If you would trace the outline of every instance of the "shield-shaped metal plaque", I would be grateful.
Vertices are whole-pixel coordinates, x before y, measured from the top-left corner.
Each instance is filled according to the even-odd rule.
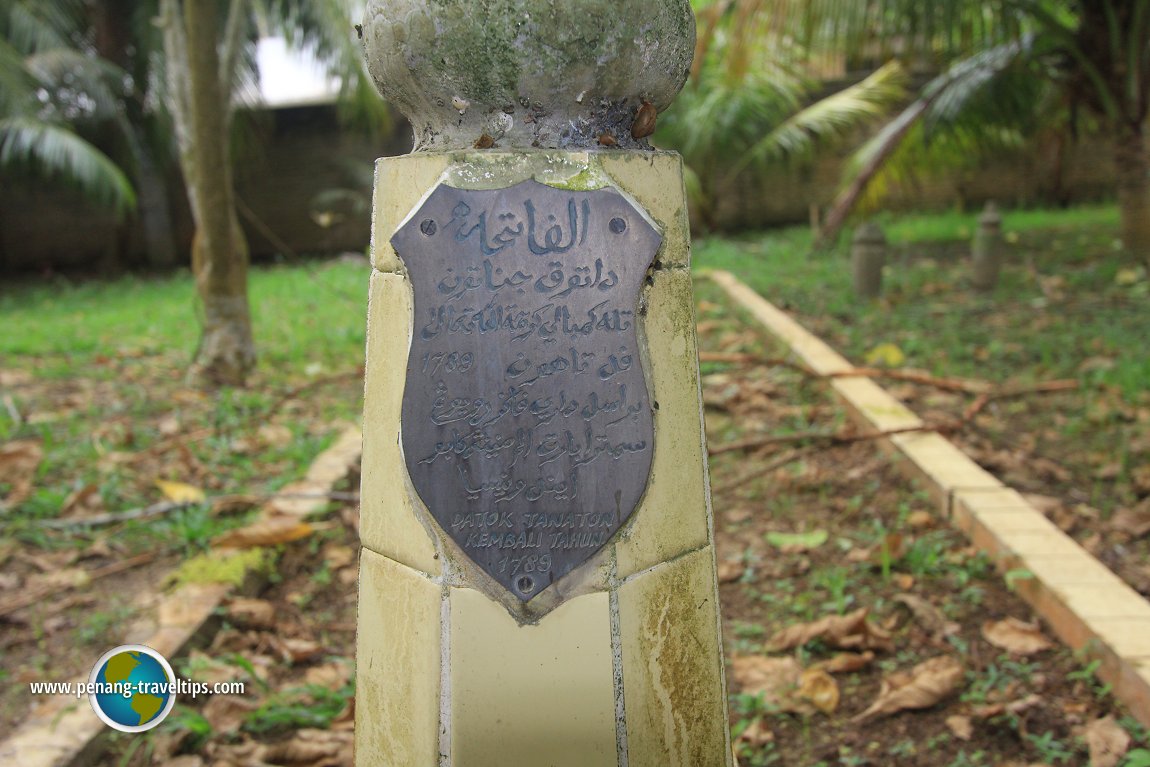
[[[568,191],[528,180],[509,188],[479,191],[439,186],[391,240],[406,265],[414,290],[414,324],[402,410],[402,446],[413,486],[441,527],[477,565],[526,602],[600,550],[630,516],[646,488],[653,449],[652,415],[637,340],[639,290],[662,239],[638,209],[616,190]]]

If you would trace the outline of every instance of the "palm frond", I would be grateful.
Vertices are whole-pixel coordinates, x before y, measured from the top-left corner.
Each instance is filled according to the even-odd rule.
[[[827,215],[819,240],[826,241],[835,237],[851,212],[867,194],[868,189],[911,135],[918,134],[924,144],[939,138],[967,142],[966,157],[978,157],[977,147],[991,148],[996,142],[995,137],[1009,137],[1010,120],[1001,123],[982,119],[996,109],[1007,109],[992,99],[983,101],[981,114],[970,105],[987,94],[1005,72],[1031,62],[1028,55],[1031,49],[1026,38],[1004,44],[959,61],[924,87],[922,95],[900,113],[853,154],[847,165],[843,191],[839,194]],[[1000,98],[1003,92],[1017,92],[1018,88],[999,89]],[[893,165],[888,173],[897,174],[901,170]],[[927,165],[921,156],[915,162]]]
[[[797,157],[809,154],[818,140],[842,135],[868,121],[882,116],[895,104],[906,99],[905,83],[907,79],[904,69],[896,60],[892,60],[862,81],[813,103],[795,113],[771,131],[752,147],[745,160],[737,166],[738,171],[747,165],[785,157]]]
[[[28,164],[50,175],[63,175],[77,183],[85,192],[98,201],[107,203],[121,214],[135,206],[136,198],[131,184],[123,172],[105,154],[64,126],[43,121],[26,116],[0,118],[0,165]]]
[[[9,0],[0,7],[0,35],[15,48],[25,55],[44,50],[66,47],[72,44],[71,34],[79,27],[82,9],[76,0],[57,0],[53,2],[28,2],[24,0]]]
[[[119,67],[103,59],[83,53],[73,48],[55,48],[40,51],[27,57],[24,63],[25,69],[46,89],[51,92],[63,91],[72,95],[73,100],[83,100],[81,110],[84,116],[99,119],[116,117],[120,112],[125,89],[126,75]]]

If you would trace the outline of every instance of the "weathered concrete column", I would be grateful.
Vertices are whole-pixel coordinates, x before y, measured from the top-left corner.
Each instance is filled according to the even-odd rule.
[[[1001,266],[1002,248],[1002,219],[995,202],[989,201],[978,218],[978,226],[974,235],[972,246],[972,284],[978,291],[990,291],[996,286]]]
[[[882,293],[882,273],[886,262],[887,240],[882,230],[877,224],[869,222],[860,227],[854,234],[851,251],[853,286],[857,296],[863,298],[876,298]]]
[[[689,261],[689,231],[680,157],[649,148],[645,137],[685,80],[693,53],[694,21],[687,0],[653,3],[630,0],[374,0],[363,29],[370,69],[381,91],[415,126],[416,152],[377,163],[368,335],[361,518],[362,556],[357,664],[356,749],[358,765],[439,766],[705,767],[731,764]]]

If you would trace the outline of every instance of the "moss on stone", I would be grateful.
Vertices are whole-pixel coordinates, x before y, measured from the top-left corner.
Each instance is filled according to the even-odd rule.
[[[187,584],[223,583],[239,587],[249,574],[269,568],[274,562],[274,553],[259,548],[239,551],[227,550],[212,551],[188,559],[174,572],[168,576],[169,585],[178,586]]]

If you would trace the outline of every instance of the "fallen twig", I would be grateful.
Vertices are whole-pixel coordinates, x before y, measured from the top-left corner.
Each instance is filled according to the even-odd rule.
[[[1033,384],[1007,385],[996,388],[992,383],[986,381],[956,378],[940,378],[922,372],[865,367],[856,367],[829,374],[820,374],[801,364],[784,358],[765,358],[754,354],[735,352],[699,352],[699,362],[710,362],[753,365],[768,367],[786,367],[812,379],[826,379],[855,377],[882,378],[919,384],[943,390],[980,395],[989,395],[991,400],[1033,393],[1054,393],[1078,389],[1078,381],[1073,379],[1063,379]]]
[[[1052,393],[1077,390],[1080,382],[1065,378],[1064,381],[1049,381],[1041,383],[1011,386],[995,391],[982,392],[963,412],[956,420],[886,431],[871,431],[860,434],[845,432],[830,434],[824,431],[805,431],[798,434],[751,437],[720,445],[707,445],[707,452],[713,455],[752,450],[773,445],[796,443],[819,443],[823,446],[835,447],[922,431],[935,431],[944,434],[963,430],[992,400],[1026,396],[1025,394]]]
[[[199,504],[186,502],[161,502],[150,506],[113,513],[109,513],[74,519],[53,519],[38,521],[37,526],[55,529],[63,529],[77,527],[92,527],[158,516]],[[276,499],[325,499],[335,501],[359,501],[359,493],[334,491],[325,493],[308,493],[294,492],[267,494],[251,497],[260,503]],[[210,504],[214,501],[230,496],[219,496],[207,499],[202,503]]]
[[[750,450],[777,444],[800,442],[820,443],[820,447],[842,446],[859,442],[881,439],[891,436],[902,434],[929,431],[940,431],[952,429],[953,424],[944,424],[937,426],[922,425],[878,432],[850,433],[803,432],[792,434],[750,438],[708,448],[708,453],[712,456],[739,450]]]
[[[721,482],[716,482],[716,490],[719,495],[726,495],[737,489],[746,483],[819,451],[822,446],[810,446],[793,450],[761,466],[754,466],[749,470],[743,472],[732,479]]]
[[[36,524],[41,527],[60,529],[64,528],[93,526],[153,517],[191,507],[197,504],[189,502],[175,502],[167,501],[140,508],[133,509],[116,513],[108,513],[81,518],[71,519],[56,519],[42,520]]]
[[[853,377],[884,378],[929,386],[938,389],[973,394],[980,394],[993,389],[993,384],[984,381],[949,378],[941,378],[918,372],[864,367],[865,368],[855,368],[830,375],[831,378]]]
[[[98,568],[87,573],[87,580],[83,583],[74,583],[33,588],[18,596],[0,603],[0,618],[43,600],[57,593],[63,592],[89,584],[93,581],[150,563],[158,556],[157,552],[151,551]]]
[[[324,385],[347,379],[362,378],[364,374],[364,369],[361,365],[353,371],[347,371],[317,378],[307,383],[289,390],[281,395],[268,409],[261,414],[261,420],[269,420],[288,402],[307,392]]]
[[[6,394],[3,398],[3,403],[14,425],[18,429],[23,425],[24,421],[23,417],[19,410],[16,406],[14,400],[11,395]]]

